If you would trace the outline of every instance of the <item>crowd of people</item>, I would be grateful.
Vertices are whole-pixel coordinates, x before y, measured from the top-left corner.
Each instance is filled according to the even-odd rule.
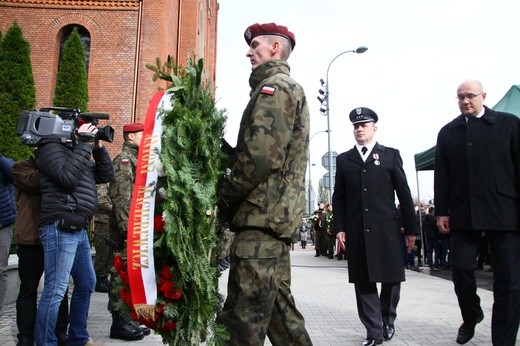
[[[348,261],[348,281],[353,284],[359,318],[367,331],[363,346],[379,345],[398,334],[397,311],[405,270],[428,265],[431,269],[450,268],[463,322],[457,333],[456,342],[463,345],[472,339],[477,325],[484,317],[476,287],[474,272],[480,257],[492,265],[494,274],[494,299],[491,334],[493,345],[515,345],[520,319],[520,276],[519,187],[520,119],[510,114],[493,111],[483,105],[486,95],[479,81],[467,80],[458,87],[457,96],[461,115],[441,129],[438,135],[435,163],[435,206],[415,208],[398,149],[386,147],[375,140],[379,115],[368,107],[356,107],[348,115],[356,145],[337,157],[335,186],[331,204],[320,203],[317,210],[302,223],[305,200],[305,178],[309,140],[309,110],[303,88],[291,76],[287,61],[296,44],[295,35],[286,27],[272,23],[255,24],[247,28],[243,36],[249,48],[245,56],[251,61],[251,98],[244,111],[232,161],[218,192],[218,208],[225,217],[220,220],[227,225],[221,235],[224,240],[218,255],[219,270],[229,270],[226,300],[215,321],[226,327],[230,337],[226,345],[263,345],[267,337],[273,345],[312,345],[303,314],[299,312],[291,288],[290,251],[298,241],[304,250],[312,240],[316,256]],[[20,261],[20,291],[17,302],[18,345],[95,345],[87,332],[87,319],[92,291],[108,292],[108,309],[112,315],[110,338],[139,341],[151,331],[119,313],[117,308],[119,297],[110,293],[110,265],[113,249],[124,249],[138,149],[144,125],[140,123],[126,124],[123,129],[124,144],[121,153],[112,161],[103,145],[96,137],[97,128],[90,123],[80,125],[73,145],[52,141],[38,147],[30,159],[17,163],[0,155],[0,312],[5,292],[7,257],[14,226]],[[93,264],[87,229],[98,209],[95,234],[99,255]],[[37,285],[45,272],[43,292],[37,305]],[[69,275],[74,279],[69,302]]]
[[[6,267],[14,227],[14,238],[17,248],[20,288],[16,302],[17,346],[36,345],[97,345],[88,335],[87,322],[91,295],[94,290],[108,294],[108,310],[112,313],[113,321],[109,331],[111,339],[139,340],[152,331],[129,318],[124,319],[118,312],[114,301],[121,299],[110,291],[112,275],[113,252],[124,250],[127,219],[129,211],[138,148],[144,127],[143,123],[131,123],[123,127],[123,151],[112,161],[106,149],[96,137],[97,128],[88,122],[79,126],[75,133],[76,139],[70,143],[51,141],[37,147],[29,159],[16,161],[0,156],[1,179],[0,196],[2,230],[0,234],[2,243],[1,265]],[[90,238],[87,231],[90,224],[94,224],[95,262],[92,261]],[[0,278],[1,303],[6,291],[5,280],[6,268],[2,268]],[[43,275],[43,289],[38,300],[38,288]],[[69,277],[74,280],[69,298]]]
[[[432,271],[451,270],[449,251],[450,247],[450,234],[440,233],[435,215],[435,208],[433,204],[418,206],[416,202],[415,209],[422,211],[417,213],[417,222],[422,231],[418,233],[413,247],[410,253],[406,251],[403,229],[401,234],[403,261],[406,269],[418,271],[428,268]],[[323,256],[331,259],[346,260],[346,250],[339,247],[331,222],[332,216],[327,215],[327,210],[332,211],[332,204],[319,203],[318,208],[309,216],[302,219],[298,240],[302,249],[306,249],[311,244],[315,250],[315,257]],[[490,257],[488,237],[482,232],[477,255],[477,269],[489,272],[493,270]]]

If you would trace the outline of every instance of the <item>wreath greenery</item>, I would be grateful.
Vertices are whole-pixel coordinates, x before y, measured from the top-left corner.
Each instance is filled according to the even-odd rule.
[[[113,291],[122,297],[120,311],[152,329],[162,336],[163,342],[172,345],[197,345],[203,342],[207,345],[218,345],[228,336],[224,327],[215,323],[215,316],[222,300],[218,292],[218,274],[212,252],[217,246],[215,207],[217,200],[217,185],[225,170],[225,158],[220,148],[226,118],[224,110],[217,110],[211,88],[203,83],[203,60],[190,60],[186,69],[179,66],[169,57],[163,65],[158,58],[155,66],[146,66],[155,72],[154,79],[160,78],[172,84],[168,89],[174,93],[171,110],[164,114],[162,144],[160,158],[164,172],[159,180],[155,215],[154,256],[158,295],[153,319],[138,317],[134,310],[129,289],[124,255],[116,255],[114,262],[116,276]]]

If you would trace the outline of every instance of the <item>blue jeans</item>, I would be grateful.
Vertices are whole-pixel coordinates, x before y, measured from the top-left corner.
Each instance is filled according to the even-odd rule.
[[[91,256],[91,249],[85,229],[74,232],[67,232],[59,230],[55,223],[41,228],[40,239],[44,249],[44,286],[37,312],[35,330],[35,341],[38,346],[56,345],[57,341],[55,334],[55,329],[59,307],[67,289],[70,274],[73,278],[74,286],[70,302],[68,344],[82,346],[86,344],[89,338],[87,330],[87,320],[91,295],[94,290],[96,278]]]

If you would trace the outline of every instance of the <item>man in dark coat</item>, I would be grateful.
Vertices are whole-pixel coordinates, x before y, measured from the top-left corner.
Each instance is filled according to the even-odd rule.
[[[494,271],[494,299],[491,329],[493,345],[514,345],[520,322],[520,236],[519,227],[520,189],[520,119],[512,114],[495,111],[483,106],[486,96],[481,83],[475,80],[467,80],[461,84],[457,90],[458,105],[462,114],[443,127],[438,134],[435,160],[434,187],[437,222],[440,232],[451,235],[450,253],[453,282],[461,311],[463,322],[458,331],[457,342],[463,345],[473,337],[476,324],[484,318],[477,290],[475,275],[477,253],[483,232],[488,236],[492,263]]]
[[[354,135],[357,143],[354,148],[338,156],[335,185],[333,197],[333,217],[334,227],[340,247],[347,248],[349,282],[354,283],[359,317],[367,330],[367,337],[362,345],[367,346],[381,344],[383,339],[390,340],[395,332],[394,323],[396,316],[396,310],[400,295],[400,283],[405,280],[404,266],[401,248],[400,227],[395,200],[396,193],[400,203],[406,243],[408,253],[413,248],[418,230],[411,194],[398,150],[385,147],[374,141],[378,116],[372,109],[362,107],[351,110],[350,119],[354,127]],[[377,282],[382,283],[380,297],[377,291]]]

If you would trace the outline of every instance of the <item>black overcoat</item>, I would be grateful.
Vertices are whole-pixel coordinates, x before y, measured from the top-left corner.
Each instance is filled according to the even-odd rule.
[[[436,216],[450,216],[450,229],[498,230],[509,231],[518,230],[519,215],[520,157],[520,119],[512,114],[497,112],[486,107],[482,118],[469,117],[467,123],[464,115],[460,115],[440,130],[437,139],[434,174],[434,190],[435,210]]]
[[[399,220],[395,200],[397,194],[402,214],[402,221],[406,234],[418,234],[418,226],[414,210],[413,201],[407,181],[399,151],[376,143],[367,160],[363,161],[356,147],[339,155],[336,160],[337,167],[333,200],[333,219],[336,232],[345,231],[346,237],[349,277],[349,282],[353,283],[368,282],[398,282],[405,281],[404,266]]]

